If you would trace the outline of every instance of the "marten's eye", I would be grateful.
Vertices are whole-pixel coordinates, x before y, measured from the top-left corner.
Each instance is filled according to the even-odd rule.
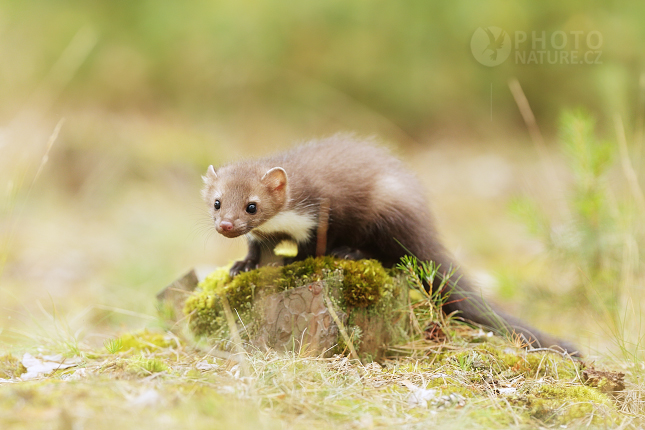
[[[221,202],[219,200],[215,200],[214,204],[214,208],[215,210],[219,210],[221,207]]]
[[[257,207],[255,203],[249,203],[246,208],[246,212],[250,214],[255,214],[257,211]]]

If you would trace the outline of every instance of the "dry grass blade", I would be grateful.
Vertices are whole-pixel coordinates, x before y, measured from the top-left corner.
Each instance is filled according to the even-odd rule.
[[[12,212],[16,208],[10,205],[10,214],[13,218],[7,234],[4,238],[0,237],[4,243],[1,243],[0,252],[0,277],[1,279],[11,246],[15,230],[20,219],[21,219],[34,187],[44,168],[49,159],[50,153],[58,137],[65,120],[61,118],[56,125],[47,142],[45,152],[41,158],[39,165],[28,187],[24,201],[17,214]]]
[[[236,322],[228,301],[227,296],[221,296],[221,298],[225,315],[234,344],[235,349],[240,358],[240,365],[244,373],[244,376],[249,376],[251,374],[250,368],[246,359],[246,352],[243,347],[243,342],[238,330]]]
[[[528,130],[532,140],[540,157],[545,173],[546,180],[550,182],[550,188],[553,192],[558,193],[558,207],[563,214],[567,212],[564,195],[558,180],[558,175],[556,170],[547,150],[545,142],[527,98],[518,80],[516,79],[511,79],[508,84],[512,94]]]
[[[41,161],[32,181],[30,188],[29,192],[34,184],[38,179],[45,166],[49,159],[50,153],[53,146],[59,135],[61,129],[66,119],[61,118],[55,127],[53,131],[48,140],[46,148],[45,153],[41,159]]]
[[[342,322],[338,316],[328,295],[326,290],[323,287],[323,293],[326,304],[330,314],[335,322],[344,341],[350,351],[351,356],[355,359],[361,362],[360,358],[354,346],[352,341],[347,332]]]
[[[509,81],[509,87],[529,132],[529,133],[541,156],[546,157],[547,155],[545,142],[527,98],[518,80],[516,78]]]
[[[43,112],[49,109],[60,95],[63,90],[72,79],[86,60],[96,45],[98,40],[96,32],[91,27],[81,27],[76,33],[67,46],[53,65],[46,76],[38,85],[27,102],[21,113],[31,110],[36,106],[38,111]]]
[[[633,197],[641,213],[645,213],[645,198],[639,182],[638,177],[630,159],[627,146],[627,142],[623,122],[619,114],[614,115],[614,121],[619,147],[622,169],[627,180]]]

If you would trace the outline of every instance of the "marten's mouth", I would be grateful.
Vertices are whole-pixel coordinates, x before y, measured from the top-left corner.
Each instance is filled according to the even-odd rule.
[[[240,225],[236,226],[231,226],[230,224],[227,226],[222,226],[220,222],[220,224],[215,223],[215,227],[218,233],[228,238],[235,238],[243,235],[248,233],[249,229],[247,224]]]
[[[244,234],[244,232],[239,230],[229,230],[227,231],[220,228],[217,228],[218,233],[228,238],[233,238],[238,237]]]

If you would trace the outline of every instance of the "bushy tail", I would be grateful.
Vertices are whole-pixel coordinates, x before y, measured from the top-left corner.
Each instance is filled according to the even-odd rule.
[[[529,348],[540,348],[557,347],[574,356],[580,356],[579,350],[572,343],[541,332],[515,317],[509,315],[492,306],[484,300],[461,274],[458,269],[451,273],[450,269],[452,264],[450,261],[437,261],[436,264],[440,264],[440,271],[433,281],[432,292],[442,289],[445,296],[443,309],[446,314],[456,312],[457,316],[466,320],[489,327],[499,333],[520,341]],[[449,276],[448,280],[444,282],[444,278]]]

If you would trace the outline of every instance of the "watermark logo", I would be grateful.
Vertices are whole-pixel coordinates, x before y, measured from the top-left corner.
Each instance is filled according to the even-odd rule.
[[[556,65],[587,65],[602,64],[602,55],[603,35],[598,31],[555,31],[548,33],[544,31],[535,31],[529,32],[519,31],[509,34],[504,30],[498,27],[491,26],[485,28],[479,27],[474,33],[471,39],[471,51],[475,59],[484,66],[492,67],[500,65],[510,57],[515,64],[526,65],[541,65],[545,64]]]
[[[479,27],[474,33],[471,39],[471,51],[475,59],[483,65],[490,67],[496,66],[504,62],[509,56],[511,52],[511,39],[506,31],[498,27],[491,26],[485,28]]]

